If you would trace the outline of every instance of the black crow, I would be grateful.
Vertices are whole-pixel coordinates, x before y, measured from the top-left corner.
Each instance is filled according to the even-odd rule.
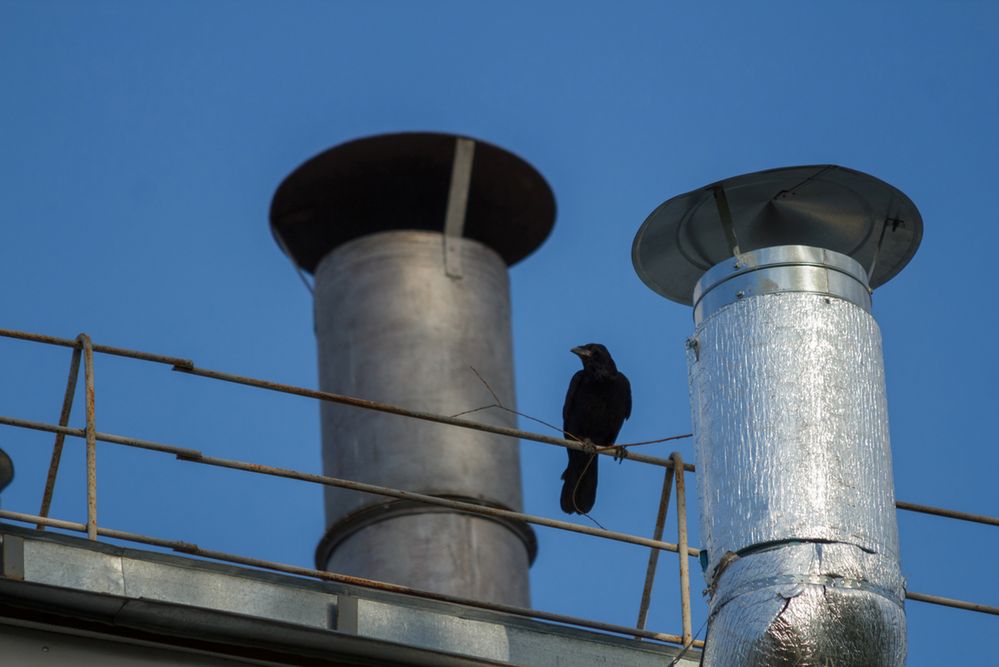
[[[563,409],[563,429],[565,439],[580,440],[595,446],[613,445],[624,421],[631,415],[631,385],[625,375],[618,371],[610,354],[602,344],[592,343],[572,348],[571,352],[579,356],[583,364],[583,369],[575,373],[570,382]],[[598,456],[582,451],[568,449],[568,465],[560,478],[564,480],[560,501],[562,510],[567,513],[588,513],[595,503],[598,465]]]

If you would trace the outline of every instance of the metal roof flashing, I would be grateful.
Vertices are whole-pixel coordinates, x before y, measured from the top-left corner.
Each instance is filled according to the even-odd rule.
[[[591,665],[603,664],[662,665],[678,655],[677,647],[561,626],[490,611],[382,591],[255,570],[174,555],[124,548],[56,533],[47,533],[1,524],[2,574],[0,581],[0,636],[21,637],[14,649],[46,650],[58,636],[65,660],[86,641],[93,644],[87,651],[121,656],[125,644],[142,644],[187,654],[184,664],[216,665],[220,656],[237,664],[394,665]],[[676,664],[695,666],[700,653],[691,650]]]

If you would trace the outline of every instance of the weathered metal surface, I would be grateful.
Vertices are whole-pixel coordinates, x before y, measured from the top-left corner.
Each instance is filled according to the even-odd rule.
[[[476,515],[445,511],[396,518],[371,524],[348,538],[333,552],[326,569],[458,596],[527,607],[528,590],[514,588],[523,585],[519,580],[519,573],[527,571],[529,565],[528,554],[521,539],[515,538],[507,526]],[[337,563],[345,563],[345,568],[333,567]]]
[[[707,667],[793,667],[831,665],[846,667],[903,667],[906,654],[906,625],[902,602],[901,578],[897,575],[897,563],[878,554],[870,554],[851,544],[803,541],[733,558],[716,581],[703,663]]]
[[[452,508],[434,503],[430,504],[409,498],[405,499],[397,498],[384,498],[376,504],[368,505],[357,511],[340,519],[336,525],[327,531],[317,549],[317,553],[330,553],[349,537],[359,531],[377,523],[392,519],[398,519],[408,516],[438,512],[450,512]],[[427,496],[435,501],[441,499],[481,507],[491,507],[499,513],[475,513],[476,516],[487,517],[499,525],[518,534],[527,548],[528,561],[532,564],[537,554],[537,538],[528,521],[519,518],[512,518],[511,511],[501,507],[496,507],[474,498]]]
[[[705,318],[697,328],[688,355],[707,582],[710,590],[710,617],[704,665],[731,667],[835,664],[860,667],[901,666],[905,655],[904,583],[900,574],[880,334],[872,317],[863,308],[825,293],[792,292],[761,295],[738,300]]]
[[[0,540],[21,541],[26,570],[22,582],[0,577],[0,590],[7,601],[30,600],[35,608],[57,610],[62,618],[104,621],[109,634],[121,628],[152,629],[163,637],[194,637],[205,641],[224,636],[226,645],[249,645],[273,651],[306,651],[322,644],[326,655],[352,655],[364,643],[365,664],[422,664],[455,665],[504,664],[537,666],[626,664],[631,665],[663,665],[678,655],[676,648],[530,620],[531,615],[570,625],[581,619],[520,608],[449,599],[445,596],[411,591],[404,587],[289,566],[283,571],[326,579],[316,582],[162,554],[153,554],[55,535],[23,531],[0,526]],[[603,631],[663,641],[679,641],[679,637],[596,622],[581,621]],[[230,555],[195,548],[193,544],[150,541],[214,558]],[[697,665],[697,652],[681,657],[677,665]],[[256,568],[267,562],[232,557]],[[114,532],[119,539],[131,534]]]
[[[316,271],[316,332],[319,351],[320,385],[326,391],[359,396],[439,414],[453,414],[493,403],[493,397],[472,370],[483,376],[504,406],[515,408],[507,267],[495,252],[471,240],[462,244],[464,278],[452,282],[444,272],[441,234],[398,230],[371,235],[343,245],[322,261]],[[472,434],[329,404],[322,405],[325,470],[332,475],[401,489],[476,497],[518,510],[522,506],[517,442],[487,434]],[[332,521],[371,501],[355,495],[329,492],[327,517]],[[517,416],[501,410],[477,412],[477,421],[514,428]]]
[[[313,578],[376,590],[402,594],[428,600],[440,601],[529,618],[533,618],[624,635],[677,644],[683,643],[681,637],[674,634],[651,631],[511,605],[474,600],[365,578],[318,570],[202,548],[195,544],[177,540],[170,540],[131,532],[98,527],[99,535],[110,538],[171,549],[180,553],[284,573]],[[8,511],[0,509],[0,517],[30,523],[41,523],[50,526],[78,532],[86,532],[86,524]],[[9,568],[22,561],[7,554],[9,536],[4,543],[4,575],[7,579],[24,577],[13,576]],[[700,648],[704,644],[696,640],[693,645]],[[21,567],[15,571],[24,572]]]
[[[21,543],[23,551],[21,557],[23,564],[23,581],[108,595],[124,595],[126,590],[121,557],[101,549],[92,551],[64,543],[24,539]]]
[[[494,402],[475,372],[481,375],[504,406],[515,408],[507,264],[485,245],[466,239],[461,244],[462,279],[454,281],[445,271],[442,234],[429,232],[391,231],[365,236],[340,246],[321,261],[316,270],[315,314],[321,389],[360,396],[439,414],[455,414]],[[435,496],[467,497],[516,511],[522,507],[518,442],[490,434],[459,431],[326,403],[321,405],[324,470],[328,475]],[[403,519],[377,523],[348,535],[331,553],[317,553],[317,563],[335,571],[470,597],[528,605],[527,545],[516,532],[468,518],[452,521],[441,515],[415,514]],[[342,519],[381,499],[327,486],[326,517],[332,531]],[[503,410],[478,412],[478,421],[516,428],[516,416]]]
[[[51,626],[29,625],[0,620],[0,644],[3,648],[3,659],[5,664],[21,667],[116,667],[238,667],[266,667],[280,664],[252,659],[243,660],[229,655],[223,657],[189,649],[156,645],[146,642],[111,639],[96,635],[83,636]]]

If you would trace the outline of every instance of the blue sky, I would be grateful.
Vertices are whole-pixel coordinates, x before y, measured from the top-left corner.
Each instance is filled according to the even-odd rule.
[[[71,337],[84,330],[98,342],[190,357],[202,366],[308,386],[317,384],[310,297],[270,237],[266,211],[280,179],[308,157],[341,141],[385,131],[430,130],[469,134],[514,151],[536,166],[551,183],[560,207],[555,230],[544,246],[511,271],[519,409],[557,422],[566,385],[578,362],[567,349],[592,340],[605,343],[632,380],[636,405],[621,437],[628,441],[687,432],[690,424],[682,343],[693,327],[689,309],[659,298],[641,283],[630,266],[630,241],[647,214],[667,197],[742,172],[795,164],[837,163],[876,175],[908,193],[925,217],[924,243],[909,267],[875,294],[874,312],[884,336],[897,497],[906,500],[996,515],[999,454],[992,424],[997,402],[995,255],[999,237],[993,200],[999,172],[997,5],[990,2],[573,3],[569,2],[65,2],[0,0],[1,326]],[[169,457],[101,445],[99,451],[101,524],[307,566],[323,526],[319,488],[181,463]],[[98,429],[187,446],[224,456],[314,471],[319,469],[318,410],[309,400],[220,384],[128,360],[97,358]],[[531,575],[535,607],[624,624],[635,622],[646,551],[539,528],[541,551]],[[999,605],[996,529],[900,512],[903,567],[911,589]],[[0,340],[0,413],[45,421],[57,420],[70,351]],[[909,603],[910,665],[997,664],[988,644],[996,618]],[[661,471],[627,463],[605,467],[595,517],[609,528],[646,535],[652,531]],[[4,498],[4,507],[36,512],[51,443],[48,435],[2,429],[0,445],[14,457],[18,478]],[[526,507],[531,513],[559,516],[557,497],[564,452],[527,442],[522,447]],[[83,517],[82,447],[70,442],[52,514],[77,521]],[[649,626],[666,631],[679,629],[674,557],[666,556],[660,570]]]

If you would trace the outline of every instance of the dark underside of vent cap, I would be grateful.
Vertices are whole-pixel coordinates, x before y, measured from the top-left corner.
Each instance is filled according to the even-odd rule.
[[[373,136],[348,142],[320,153],[297,168],[281,183],[274,196],[270,212],[272,232],[300,267],[312,273],[323,256],[343,243],[376,232],[405,229],[443,231],[456,144],[460,136],[437,133],[402,133]],[[476,140],[462,236],[484,243],[496,251],[510,265],[526,257],[544,241],[553,227],[556,209],[552,190],[538,171],[520,157],[491,144]]]

